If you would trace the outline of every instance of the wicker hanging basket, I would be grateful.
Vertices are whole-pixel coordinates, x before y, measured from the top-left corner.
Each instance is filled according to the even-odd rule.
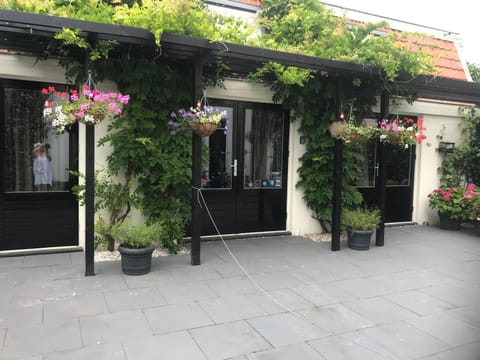
[[[191,127],[194,132],[201,137],[206,137],[212,135],[216,130],[218,126],[218,123],[195,123],[195,122],[191,124]]]

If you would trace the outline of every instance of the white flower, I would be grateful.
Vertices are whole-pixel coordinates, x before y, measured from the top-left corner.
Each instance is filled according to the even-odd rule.
[[[52,108],[50,107],[45,107],[43,111],[43,116],[46,117],[52,114]]]

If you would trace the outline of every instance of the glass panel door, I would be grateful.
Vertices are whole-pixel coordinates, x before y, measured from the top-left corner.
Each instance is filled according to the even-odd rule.
[[[278,113],[266,110],[260,110],[246,109],[245,114],[244,137],[244,179],[243,183],[245,188],[275,187],[280,188],[282,185],[283,146],[284,136],[283,116],[278,116]]]
[[[0,145],[0,161],[2,165],[0,169],[0,250],[28,249],[48,247],[78,245],[78,204],[70,190],[76,179],[69,174],[69,169],[77,169],[78,139],[76,126],[68,133],[58,134],[43,121],[44,98],[41,93],[41,85],[36,83],[0,80]]]
[[[232,185],[233,157],[232,149],[233,137],[233,133],[228,128],[229,119],[233,119],[233,108],[229,107],[218,107],[219,110],[226,112],[226,117],[221,122],[215,133],[208,137],[202,137],[202,178],[201,182],[202,188],[215,189],[231,189]]]

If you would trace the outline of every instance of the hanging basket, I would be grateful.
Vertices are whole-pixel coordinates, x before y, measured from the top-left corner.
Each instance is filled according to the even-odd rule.
[[[194,132],[201,137],[206,137],[211,135],[217,130],[218,124],[219,123],[197,123],[195,122],[191,124],[191,127]]]

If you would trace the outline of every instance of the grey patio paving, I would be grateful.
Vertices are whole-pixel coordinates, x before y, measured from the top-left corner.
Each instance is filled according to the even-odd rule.
[[[459,232],[442,231],[434,227],[408,226],[386,229],[385,247],[372,246],[370,251],[352,251],[343,242],[341,252],[330,252],[330,243],[315,243],[305,238],[288,236],[227,241],[229,246],[252,277],[264,290],[259,289],[239,269],[220,242],[202,243],[202,266],[191,267],[189,255],[154,258],[151,274],[137,277],[122,275],[118,261],[96,262],[96,276],[84,278],[83,253],[39,255],[0,259],[0,359],[24,360],[87,359],[143,360],[147,359],[178,360],[391,360],[398,359],[415,360],[480,360],[480,230],[466,229]]]

